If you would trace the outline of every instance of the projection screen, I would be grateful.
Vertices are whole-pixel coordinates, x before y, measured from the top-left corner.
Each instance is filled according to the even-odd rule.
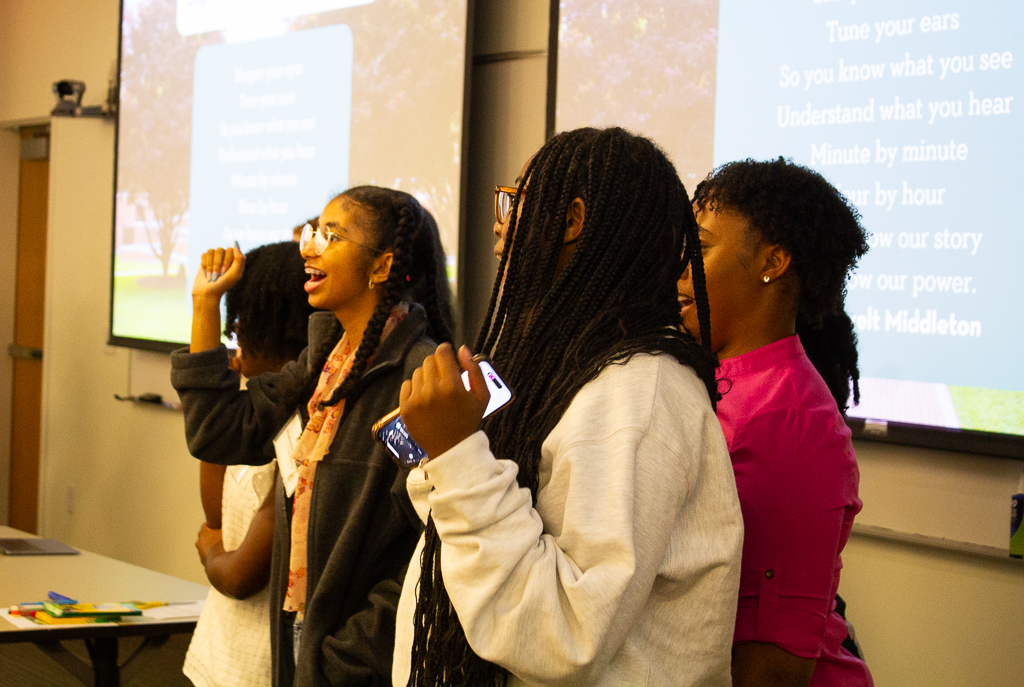
[[[167,351],[188,341],[191,313],[190,286],[203,250],[238,242],[242,249],[292,238],[292,228],[319,213],[331,196],[360,183],[398,188],[416,196],[436,216],[448,258],[449,279],[455,285],[459,233],[466,68],[467,0],[123,0],[120,47],[120,87],[111,290],[111,343]]]
[[[819,171],[843,192],[861,214],[872,248],[848,283],[847,307],[859,337],[861,404],[850,409],[851,425],[863,436],[885,436],[894,441],[1024,456],[1024,368],[1019,354],[1024,333],[1024,274],[1016,264],[1024,250],[1017,196],[1024,180],[1024,138],[1020,134],[1024,4],[1008,2],[825,0],[682,0],[560,1],[554,129],[619,125],[654,138],[671,155],[689,191],[717,165],[742,158],[767,159],[783,156]]]

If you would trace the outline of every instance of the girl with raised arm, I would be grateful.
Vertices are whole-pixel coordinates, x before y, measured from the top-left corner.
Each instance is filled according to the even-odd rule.
[[[193,287],[194,314],[191,346],[172,355],[172,380],[182,399],[189,450],[201,460],[225,464],[265,464],[277,457],[281,475],[275,490],[276,521],[270,586],[272,647],[275,685],[373,685],[387,679],[394,638],[395,610],[404,573],[421,528],[403,487],[405,477],[370,433],[373,422],[398,405],[400,387],[438,342],[451,340],[450,304],[442,250],[434,220],[411,195],[388,189],[366,186],[350,189],[326,205],[316,230],[306,230],[299,245],[309,279],[304,286],[311,306],[326,311],[310,317],[308,347],[279,373],[267,373],[249,380],[246,390],[239,390],[237,374],[229,368],[227,352],[219,343],[219,298],[242,274],[245,258],[237,248],[208,252]]]
[[[196,545],[207,576],[212,586],[188,649],[182,672],[198,687],[257,687],[271,684],[271,666],[269,610],[269,582],[274,532],[273,488],[276,470],[275,463],[254,467],[242,465],[226,466],[200,462],[201,492],[206,521],[201,528]],[[263,245],[246,254],[246,267],[239,282],[226,293],[226,334],[235,336],[239,347],[229,363],[243,380],[279,370],[306,348],[308,319],[312,312],[301,286],[306,279],[303,259],[292,242]]]

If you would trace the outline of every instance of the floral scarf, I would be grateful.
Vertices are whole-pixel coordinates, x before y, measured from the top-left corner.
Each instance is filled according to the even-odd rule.
[[[345,405],[344,398],[338,404],[320,409],[319,404],[323,399],[328,399],[345,380],[352,368],[356,354],[346,333],[333,350],[323,368],[315,391],[308,404],[309,420],[292,454],[298,470],[298,478],[293,500],[288,584],[283,610],[297,612],[296,622],[301,621],[304,615],[306,595],[307,551],[307,539],[312,490],[317,465],[328,452],[335,436]],[[393,309],[380,337],[382,342],[408,313],[408,304],[400,303]]]

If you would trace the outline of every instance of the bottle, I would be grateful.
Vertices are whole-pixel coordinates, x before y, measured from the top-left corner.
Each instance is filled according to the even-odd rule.
[[[1022,472],[1018,486],[1017,493],[1013,495],[1012,499],[1011,514],[1011,532],[1009,551],[1010,556],[1016,558],[1024,558],[1024,521],[1024,487],[1024,472]]]

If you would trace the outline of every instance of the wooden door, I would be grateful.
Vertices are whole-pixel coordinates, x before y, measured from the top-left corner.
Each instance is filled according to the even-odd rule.
[[[16,269],[14,343],[9,352],[13,359],[10,503],[9,522],[12,527],[34,534],[37,530],[39,479],[43,330],[49,161],[49,126],[22,129],[19,180],[18,234]]]

